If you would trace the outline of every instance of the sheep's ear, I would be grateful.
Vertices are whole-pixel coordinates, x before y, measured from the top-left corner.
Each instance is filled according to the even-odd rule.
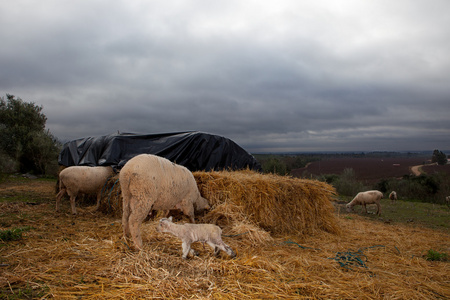
[[[172,221],[172,217],[171,215],[168,219],[171,223]]]

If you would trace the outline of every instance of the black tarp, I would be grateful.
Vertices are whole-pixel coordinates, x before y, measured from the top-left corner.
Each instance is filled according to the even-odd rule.
[[[184,166],[191,171],[229,170],[250,169],[260,171],[261,167],[255,158],[233,141],[225,137],[195,131],[193,132],[184,132],[140,135],[142,134],[124,133],[112,134],[103,136],[82,138],[65,143],[58,159],[59,164],[65,166],[112,166],[116,171],[122,168],[128,160],[135,156],[143,153],[156,155],[167,158],[171,161]]]

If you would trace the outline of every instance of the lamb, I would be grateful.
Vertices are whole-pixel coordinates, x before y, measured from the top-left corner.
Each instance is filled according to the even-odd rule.
[[[114,175],[114,171],[111,167],[107,166],[87,167],[89,166],[71,166],[62,170],[59,175],[59,186],[60,190],[56,197],[56,211],[59,212],[61,198],[67,193],[70,198],[71,208],[72,214],[76,214],[75,200],[78,194],[93,194],[97,195],[96,211],[99,207],[101,198],[101,191],[109,177]]]
[[[392,203],[397,200],[397,193],[394,191],[392,191],[389,195],[389,199],[390,199]]]
[[[356,205],[361,205],[364,207],[365,213],[367,213],[366,204],[376,204],[377,206],[377,214],[380,215],[381,213],[381,208],[380,201],[383,197],[383,193],[379,191],[375,190],[371,190],[369,191],[361,192],[357,194],[351,202],[346,205],[347,211],[350,212],[352,211],[352,207]]]
[[[161,210],[166,211],[178,209],[182,211],[185,215],[189,216],[192,223],[195,223],[194,216],[196,212],[201,212],[209,207],[208,201],[200,195],[194,176],[188,169],[182,166],[175,164],[164,158],[149,154],[141,154],[129,160],[122,169],[119,176],[121,186],[123,201],[123,209],[122,222],[124,237],[127,238],[131,236],[135,246],[138,250],[142,249],[142,240],[140,230],[140,225],[152,210]]]
[[[233,259],[237,254],[227,245],[223,242],[221,237],[222,231],[220,227],[212,224],[190,224],[190,223],[179,225],[172,222],[172,217],[167,218],[162,218],[157,228],[157,232],[168,232],[181,239],[182,243],[182,258],[187,259],[188,254],[195,255],[199,254],[191,248],[191,244],[195,242],[205,242],[214,250],[214,254],[217,256],[221,250],[227,253]]]

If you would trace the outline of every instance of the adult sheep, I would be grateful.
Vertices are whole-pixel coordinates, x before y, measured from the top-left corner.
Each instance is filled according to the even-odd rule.
[[[109,177],[113,176],[114,172],[112,168],[108,166],[99,166],[95,167],[81,166],[71,166],[62,170],[59,175],[59,186],[60,190],[56,197],[56,211],[59,211],[61,198],[67,193],[70,198],[71,208],[72,214],[76,214],[75,200],[78,194],[95,194],[97,198],[96,210],[99,208],[101,196],[101,191]]]
[[[123,233],[126,238],[131,236],[137,249],[142,249],[142,240],[140,230],[140,225],[152,210],[162,210],[167,211],[175,209],[181,210],[185,215],[189,216],[192,223],[195,223],[193,214],[210,208],[207,200],[201,196],[193,174],[185,167],[175,164],[164,158],[148,154],[141,154],[129,160],[121,170],[119,176],[121,186],[123,201],[123,214],[122,219]]]
[[[393,202],[397,200],[397,193],[394,191],[392,191],[389,195],[389,200],[390,198],[391,202]]]
[[[379,191],[375,190],[371,190],[369,191],[361,192],[357,194],[351,202],[346,205],[347,211],[350,212],[352,211],[352,207],[356,205],[362,205],[364,208],[366,214],[367,212],[366,205],[369,204],[376,204],[377,206],[377,214],[380,215],[381,213],[381,208],[380,201],[383,197],[383,193]]]

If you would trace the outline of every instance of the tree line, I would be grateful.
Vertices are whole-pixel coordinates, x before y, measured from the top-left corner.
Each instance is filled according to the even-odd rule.
[[[56,174],[57,166],[57,158],[62,144],[54,137],[50,131],[45,128],[47,118],[42,111],[43,107],[39,106],[32,102],[25,102],[20,98],[7,94],[5,98],[0,96],[0,173],[12,173],[16,172],[27,173],[42,175]]]

